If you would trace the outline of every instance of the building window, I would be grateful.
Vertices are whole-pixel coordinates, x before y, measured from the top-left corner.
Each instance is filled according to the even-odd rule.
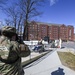
[[[70,28],[69,35],[70,37],[71,35],[71,30]]]

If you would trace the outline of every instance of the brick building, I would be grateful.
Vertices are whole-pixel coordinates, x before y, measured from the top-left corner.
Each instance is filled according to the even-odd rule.
[[[32,21],[30,24],[29,22],[28,33],[29,40],[40,40],[44,38],[46,36],[48,36],[50,40],[54,40],[59,39],[61,38],[63,41],[68,41],[69,40],[73,41],[74,39],[74,27],[70,25],[67,26],[63,24],[57,24],[45,23]]]
[[[59,26],[55,25],[50,25],[52,26],[48,26],[48,33],[49,39],[53,40],[58,39],[59,39]]]
[[[75,40],[75,33],[74,35],[74,42]]]
[[[37,37],[38,33],[38,24],[35,22],[31,22],[28,27],[28,39],[30,40],[34,40],[38,39],[38,35]]]
[[[74,40],[74,27],[69,25],[68,26],[68,40]]]
[[[42,40],[45,36],[48,36],[48,26],[44,24],[40,24],[40,29],[41,27],[40,31],[41,29],[41,36]]]
[[[68,27],[63,24],[64,25],[59,26],[59,39],[60,37],[63,41],[67,41],[68,39]]]

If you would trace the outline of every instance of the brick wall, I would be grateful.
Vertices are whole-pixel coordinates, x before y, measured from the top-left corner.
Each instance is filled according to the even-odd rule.
[[[44,38],[46,36],[50,37],[48,38],[52,40],[59,39],[61,38],[63,41],[68,41],[69,40],[73,41],[74,39],[74,27],[70,25],[67,26],[63,24],[60,25],[56,24],[49,24],[45,23],[47,24],[43,23],[40,23],[33,21],[29,24],[28,31],[29,35],[28,33],[29,40],[40,40]]]

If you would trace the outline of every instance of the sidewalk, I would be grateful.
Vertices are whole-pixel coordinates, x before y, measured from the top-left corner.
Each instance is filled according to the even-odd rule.
[[[62,49],[59,49],[55,51],[48,56],[43,60],[37,64],[35,64],[38,62],[34,62],[36,63],[34,64],[31,66],[27,68],[24,68],[25,74],[28,75],[75,75],[75,71],[74,71],[67,67],[63,66],[58,56],[57,51]]]
[[[31,54],[30,55],[26,57],[22,57],[22,61],[20,62],[24,62],[31,59],[41,55],[47,53],[45,52],[40,53],[38,52],[31,52]]]

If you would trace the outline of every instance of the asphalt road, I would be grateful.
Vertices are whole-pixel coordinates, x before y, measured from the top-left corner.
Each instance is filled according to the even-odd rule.
[[[61,47],[73,48],[75,49],[75,42],[63,42],[61,45]]]

